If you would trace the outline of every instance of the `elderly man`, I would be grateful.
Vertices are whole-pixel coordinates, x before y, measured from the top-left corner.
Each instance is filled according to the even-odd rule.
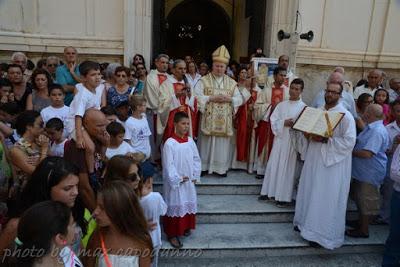
[[[230,168],[234,151],[235,136],[233,126],[233,117],[239,107],[243,104],[244,100],[237,86],[236,82],[225,74],[230,57],[228,50],[222,45],[214,51],[212,55],[213,63],[211,73],[203,76],[197,84],[194,91],[197,95],[198,106],[201,113],[199,140],[199,148],[202,161],[202,168],[203,174],[208,171],[208,173],[216,173],[225,178],[228,170]]]
[[[389,138],[388,133],[383,123],[384,116],[382,107],[377,104],[372,104],[367,107],[364,117],[367,125],[357,138],[356,145],[353,150],[352,173],[353,181],[351,185],[351,197],[355,200],[359,213],[359,220],[353,225],[354,229],[346,231],[346,235],[353,237],[358,237],[369,238],[369,233],[368,228],[370,216],[378,215],[380,208],[380,198],[379,187],[383,182],[386,172],[387,159],[386,152],[389,146]]]
[[[149,124],[150,129],[153,135],[150,141],[152,152],[152,160],[155,161],[160,159],[159,146],[161,142],[161,136],[157,135],[158,128],[161,128],[160,122],[156,122],[160,120],[157,118],[157,112],[159,104],[160,90],[160,86],[166,81],[169,76],[167,73],[168,68],[169,56],[165,54],[160,54],[155,58],[155,63],[156,69],[151,70],[149,74],[147,75],[145,85],[143,90],[143,94],[147,101],[147,109],[146,114]]]
[[[355,102],[353,98],[353,95],[348,92],[344,90],[343,90],[342,94],[339,100],[339,101],[353,116],[356,120],[358,117]],[[325,105],[325,91],[323,88],[316,96],[313,101],[312,104],[313,107],[317,108],[321,107]],[[336,71],[332,73],[331,73],[329,77],[328,78],[327,83],[339,83],[343,85],[344,88],[344,77],[342,73]]]
[[[85,149],[78,149],[74,138],[68,141],[65,146],[64,158],[77,166],[79,170],[79,191],[86,208],[93,212],[96,206],[95,190],[96,191],[99,185],[99,176],[100,178],[103,170],[103,160],[105,157],[105,149],[109,141],[109,136],[106,131],[106,127],[108,123],[105,115],[100,110],[94,109],[88,109],[85,113],[83,119],[83,126],[91,138],[95,145],[95,177],[89,177],[88,169],[87,169],[85,157]]]
[[[75,47],[70,46],[64,48],[64,52],[65,64],[57,67],[56,72],[56,79],[58,84],[62,85],[66,94],[64,100],[65,105],[69,106],[73,100],[75,88],[76,84],[81,82],[79,70],[79,66],[77,62],[77,51]]]
[[[54,83],[56,80],[56,70],[60,63],[60,61],[58,57],[54,56],[49,56],[46,60],[46,68],[52,77]]]
[[[351,81],[345,80],[343,82],[344,91],[345,91],[353,95],[353,83]],[[339,66],[335,67],[335,68],[333,72],[337,72],[342,74],[344,78],[345,74],[345,71],[343,67]]]
[[[356,139],[356,129],[354,120],[352,116],[343,106],[339,101],[344,88],[341,83],[328,83],[325,92],[325,104],[321,109],[327,111],[345,113],[338,126],[333,131],[333,136],[329,138],[324,138],[316,136],[308,136],[310,140],[305,155],[305,160],[300,179],[296,201],[295,215],[294,220],[295,229],[299,230],[303,238],[310,241],[311,246],[322,246],[328,249],[334,249],[339,247],[344,243],[345,220],[350,183],[351,171],[351,162],[352,152]]]
[[[32,73],[33,72],[28,69],[27,68],[27,62],[28,60],[25,54],[21,52],[16,52],[12,54],[11,58],[12,64],[20,65],[22,69],[23,76],[24,82],[29,82]]]
[[[382,70],[376,69],[372,69],[368,74],[367,79],[367,83],[358,87],[355,88],[354,93],[354,99],[358,99],[358,98],[361,94],[366,93],[371,94],[369,95],[374,96],[375,91],[380,88],[382,88],[381,85],[383,77],[383,73]]]
[[[391,87],[387,90],[389,94],[389,100],[391,104],[393,102],[400,97],[400,78],[391,78],[389,82],[389,87]]]

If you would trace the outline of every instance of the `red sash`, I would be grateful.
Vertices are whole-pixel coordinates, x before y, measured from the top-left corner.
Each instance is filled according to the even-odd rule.
[[[163,142],[165,142],[168,138],[173,136],[174,132],[174,122],[173,122],[175,114],[178,112],[184,112],[190,116],[192,124],[191,126],[192,126],[193,137],[197,137],[197,130],[198,128],[196,124],[197,106],[197,99],[195,99],[195,104],[194,102],[195,107],[193,111],[185,102],[186,102],[186,96],[182,96],[178,99],[181,105],[181,106],[170,111],[168,118],[167,124],[164,131],[163,138]],[[179,83],[173,83],[174,88],[174,92],[177,93],[185,89],[185,84]]]
[[[168,77],[164,74],[157,74],[160,87],[161,85],[167,78]]]
[[[271,153],[273,141],[274,136],[272,131],[270,122],[262,121],[260,121],[256,130],[256,133],[258,141],[258,156],[261,154],[266,144],[267,145],[268,144],[267,158],[269,158],[270,153]],[[274,84],[273,86],[271,96],[271,111],[269,117],[272,113],[277,104],[283,101],[283,96],[284,92],[283,88],[278,87],[277,89]]]
[[[239,108],[234,121],[237,132],[236,142],[237,156],[237,161],[247,161],[248,159],[252,130],[254,125],[254,121],[252,118],[252,113],[248,108],[255,103],[257,96],[257,92],[252,90],[251,92],[251,96],[247,102]]]

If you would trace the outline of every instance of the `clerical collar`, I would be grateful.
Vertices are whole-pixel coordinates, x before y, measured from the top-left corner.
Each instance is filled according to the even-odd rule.
[[[188,136],[184,136],[183,138],[178,136],[176,133],[173,133],[171,137],[177,141],[179,143],[184,143],[188,142]]]

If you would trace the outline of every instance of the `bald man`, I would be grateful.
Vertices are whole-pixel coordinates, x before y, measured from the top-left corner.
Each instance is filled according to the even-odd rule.
[[[95,173],[90,175],[86,166],[85,153],[85,149],[78,149],[75,140],[71,139],[66,143],[65,148],[64,158],[77,166],[79,171],[79,191],[85,206],[87,208],[92,212],[96,206],[95,192],[99,185],[99,179],[103,170],[103,160],[105,157],[105,150],[109,141],[109,136],[106,129],[108,122],[105,115],[100,110],[94,109],[88,109],[85,113],[83,119],[83,126],[95,145]]]
[[[356,120],[359,116],[357,115],[355,102],[352,94],[348,92],[344,89],[342,93],[342,95],[339,101],[353,116]],[[325,105],[325,89],[322,89],[316,96],[312,102],[312,106],[316,108],[319,108]],[[342,73],[335,71],[328,77],[327,84],[330,83],[338,83],[342,84],[345,89],[344,82],[344,77]]]
[[[351,94],[353,94],[353,83],[351,81],[345,80],[343,82],[343,86],[345,91]],[[343,67],[339,66],[335,67],[335,68],[333,72],[337,72],[342,74],[344,78],[345,74],[345,71]]]
[[[359,221],[348,223],[354,229],[346,231],[346,235],[353,237],[367,238],[369,235],[368,227],[369,223],[369,217],[378,215],[380,208],[380,196],[379,189],[384,179],[386,173],[387,159],[386,152],[389,147],[389,135],[383,123],[384,116],[382,107],[377,104],[370,104],[367,108],[364,117],[367,125],[357,138],[356,144],[353,150],[352,172],[351,197],[356,203],[359,214]]]
[[[354,99],[358,99],[358,98],[361,94],[366,93],[370,94],[373,97],[376,90],[380,88],[382,88],[381,85],[383,77],[383,73],[382,70],[377,69],[373,69],[368,73],[367,80],[368,80],[366,84],[360,86],[355,88],[354,93]]]

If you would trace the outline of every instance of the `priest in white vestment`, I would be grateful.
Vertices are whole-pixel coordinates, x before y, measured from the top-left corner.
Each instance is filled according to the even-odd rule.
[[[235,81],[225,74],[226,68],[229,62],[230,56],[225,46],[221,46],[212,54],[213,64],[211,73],[203,76],[196,86],[194,91],[197,94],[198,108],[201,113],[199,138],[198,144],[202,162],[202,171],[210,173],[215,173],[225,177],[227,172],[230,167],[234,150],[235,139],[233,125],[233,116],[237,110],[243,103],[243,97],[238,89]]]
[[[266,200],[271,198],[275,199],[277,206],[286,206],[290,204],[292,200],[296,177],[296,170],[298,163],[298,154],[293,143],[291,141],[290,131],[295,121],[306,105],[301,99],[301,94],[304,87],[304,82],[300,79],[294,79],[291,84],[289,91],[290,99],[278,104],[270,117],[272,131],[274,135],[274,139],[272,148],[271,155],[268,161],[262,186],[260,200]]]
[[[151,70],[149,74],[147,75],[145,85],[143,90],[143,94],[147,101],[147,107],[146,114],[151,132],[152,132],[152,138],[150,139],[151,151],[151,157],[153,161],[159,160],[160,156],[159,147],[161,143],[161,136],[157,134],[157,127],[160,127],[160,121],[157,117],[157,111],[159,104],[160,91],[160,87],[163,83],[167,79],[169,75],[167,73],[168,68],[169,56],[165,54],[159,54],[155,60],[156,69]]]
[[[331,111],[340,112],[345,114],[340,122],[333,132],[333,136],[328,139],[315,136],[310,136],[310,141],[305,156],[305,160],[300,179],[296,201],[294,223],[295,229],[300,230],[302,237],[310,242],[311,246],[321,246],[328,249],[334,249],[340,247],[344,243],[345,219],[351,178],[352,152],[356,139],[356,129],[353,116],[339,103],[340,96],[343,90],[343,85],[335,83],[328,83],[325,93],[325,105],[322,109]]]

